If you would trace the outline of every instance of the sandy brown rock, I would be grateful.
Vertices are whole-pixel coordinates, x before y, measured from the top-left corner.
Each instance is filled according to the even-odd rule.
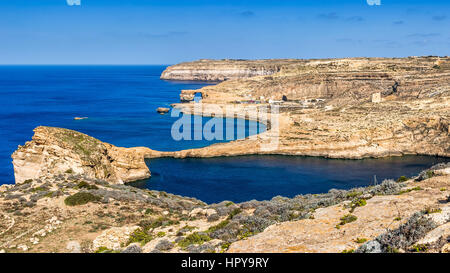
[[[432,178],[420,183],[411,182],[410,188],[419,186],[424,189],[399,195],[376,196],[368,200],[366,205],[355,209],[351,214],[357,217],[356,221],[342,225],[339,229],[335,227],[341,222],[340,218],[350,213],[348,208],[342,204],[316,210],[313,219],[308,219],[277,224],[269,227],[263,232],[247,239],[233,243],[228,250],[233,253],[240,252],[340,252],[357,248],[361,243],[357,243],[357,239],[366,239],[370,240],[387,231],[396,228],[415,212],[428,208],[441,208],[440,212],[434,213],[432,217],[446,219],[438,224],[442,225],[430,232],[422,242],[434,241],[441,236],[447,236],[449,231],[446,222],[450,217],[450,204],[441,201],[446,199],[449,191],[442,191],[441,188],[450,186],[450,176],[446,175]]]
[[[175,80],[187,80],[210,81],[222,81],[230,79],[246,78],[255,76],[270,75],[279,71],[284,67],[299,61],[297,60],[289,59],[281,60],[256,60],[252,61],[246,60],[200,60],[192,62],[182,63],[176,65],[170,66],[163,71],[160,79]]]
[[[16,183],[21,183],[28,179],[33,179],[41,176],[62,174],[66,173],[73,174],[81,174],[91,178],[104,179],[112,183],[122,183],[146,178],[150,177],[150,173],[144,161],[144,156],[153,152],[147,148],[123,148],[104,143],[94,138],[78,132],[66,129],[40,126],[35,129],[33,139],[17,149],[12,155],[15,175]]]
[[[359,58],[292,61],[277,72],[270,76],[257,76],[226,81],[213,86],[207,86],[197,90],[182,90],[180,96],[182,101],[190,101],[196,93],[202,93],[204,109],[199,114],[211,115],[211,104],[223,109],[232,106],[238,109],[237,113],[279,107],[279,131],[272,130],[262,135],[272,134],[270,138],[249,139],[214,145],[205,148],[178,152],[176,156],[204,157],[226,155],[261,154],[267,153],[276,154],[320,156],[335,158],[355,158],[396,156],[411,154],[450,156],[450,57],[411,57],[398,59],[382,58]],[[175,105],[185,111],[196,104],[186,103]],[[265,142],[271,142],[277,138],[279,145],[265,149]],[[288,100],[277,105],[267,103],[271,100],[281,100],[284,96]],[[371,97],[378,93],[380,97],[374,104]],[[260,104],[247,104],[249,100],[258,101]],[[222,61],[210,61],[213,65]],[[198,63],[192,62],[192,70]],[[268,122],[260,117],[259,121]]]

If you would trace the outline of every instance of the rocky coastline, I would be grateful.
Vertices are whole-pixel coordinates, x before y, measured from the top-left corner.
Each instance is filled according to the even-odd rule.
[[[254,61],[232,60],[204,60],[172,66],[161,75],[161,79],[182,80],[224,81],[216,85],[195,90],[181,91],[180,103],[173,105],[183,112],[193,112],[196,104],[189,99],[198,92],[202,94],[202,107],[198,115],[216,116],[218,109],[233,109],[223,115],[258,120],[268,125],[268,130],[255,137],[193,149],[174,152],[159,152],[146,147],[120,148],[72,130],[41,126],[36,128],[32,139],[12,154],[16,184],[0,186],[0,252],[320,252],[449,252],[450,226],[450,164],[440,164],[412,178],[401,177],[397,181],[387,180],[373,186],[348,190],[331,190],[327,193],[315,195],[299,195],[293,198],[276,197],[266,201],[250,201],[238,204],[226,201],[209,205],[193,198],[177,196],[163,192],[138,189],[122,184],[151,177],[144,160],[160,157],[206,157],[263,154],[303,155],[354,159],[412,154],[450,157],[450,57],[411,57],[398,59],[382,58],[367,58],[308,60],[268,60]],[[280,111],[260,118],[259,109],[276,106]]]

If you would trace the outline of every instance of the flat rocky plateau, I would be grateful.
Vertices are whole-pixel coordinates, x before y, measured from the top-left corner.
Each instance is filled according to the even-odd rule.
[[[449,157],[450,81],[450,57],[431,57],[389,58],[365,58],[310,60],[263,60],[255,61],[233,60],[203,60],[168,67],[160,78],[176,80],[208,80],[222,82],[196,90],[181,90],[179,103],[172,105],[182,111],[208,116],[217,116],[226,108],[224,115],[257,120],[268,125],[268,130],[257,136],[201,148],[174,152],[159,152],[146,147],[120,148],[72,130],[42,126],[36,128],[32,140],[21,146],[12,154],[16,184],[0,186],[0,252],[347,252],[449,252],[449,207],[450,167],[448,163],[435,166],[413,178],[402,177],[399,181],[388,180],[370,187],[348,190],[331,190],[325,194],[301,195],[292,198],[276,197],[267,201],[250,201],[238,204],[226,201],[209,205],[195,199],[161,192],[137,189],[123,184],[152,176],[144,160],[163,156],[179,158],[266,154],[303,155],[358,159],[368,157],[398,156],[411,154]],[[202,108],[198,109],[199,104],[191,102],[197,92],[202,95]],[[260,113],[268,108],[279,109],[265,116]]]

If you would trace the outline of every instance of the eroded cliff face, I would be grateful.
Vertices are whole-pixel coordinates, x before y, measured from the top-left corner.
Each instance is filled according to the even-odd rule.
[[[21,146],[12,155],[16,183],[20,183],[29,179],[33,179],[44,176],[63,174],[77,174],[94,179],[102,179],[114,184],[121,184],[125,182],[133,181],[150,177],[150,173],[144,161],[144,156],[153,153],[150,149],[141,147],[133,148],[120,148],[98,140],[82,133],[66,129],[40,126],[36,128],[32,140]]]
[[[258,76],[270,75],[280,71],[282,68],[298,62],[298,60],[287,60],[256,60],[252,61],[246,60],[202,60],[191,62],[182,63],[168,67],[161,75],[161,79],[174,80],[184,80],[207,81],[220,81]]]
[[[280,69],[269,76],[252,75],[233,78],[214,86],[207,86],[196,91],[209,98],[209,102],[233,102],[237,100],[254,100],[267,99],[280,100],[284,96],[291,101],[310,99],[325,99],[328,105],[341,105],[369,100],[371,95],[379,92],[385,95],[394,93],[402,97],[422,97],[427,94],[440,93],[450,88],[450,57],[411,57],[409,58],[359,58],[312,60],[291,60],[287,63],[279,64],[277,59],[273,61],[274,65],[279,65]],[[184,69],[194,70],[197,76],[189,78],[192,80],[213,77],[221,67],[227,65],[227,61],[203,61],[203,66],[209,65],[218,69],[207,71],[200,69],[196,70],[197,62],[185,63],[179,65]],[[188,99],[194,99],[188,95],[195,93],[192,89],[181,92]],[[167,69],[174,72],[181,68],[176,65]],[[248,66],[257,61],[247,61]],[[226,94],[228,98],[218,95]]]
[[[287,101],[279,103],[279,132],[270,131],[261,135],[272,135],[268,138],[249,139],[214,145],[200,149],[181,151],[176,154],[180,157],[198,156],[202,157],[228,155],[257,154],[276,154],[322,156],[334,158],[354,158],[396,156],[411,154],[450,156],[450,57],[412,57],[395,59],[387,58],[362,58],[319,60],[298,60],[284,67],[278,72],[270,76],[259,76],[225,81],[217,85],[204,87],[198,90],[182,90],[180,98],[187,102],[196,93],[202,94],[203,113],[210,116],[210,104],[225,109],[231,106],[238,109],[236,113],[243,113],[273,106],[269,100],[281,100],[286,97]],[[267,141],[272,142],[276,137],[278,145],[268,150],[262,149]],[[193,107],[193,102],[175,105],[186,111]],[[373,95],[378,95],[378,100],[373,100]]]

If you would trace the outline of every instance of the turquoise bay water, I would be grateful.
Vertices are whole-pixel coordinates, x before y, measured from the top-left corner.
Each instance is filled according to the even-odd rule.
[[[207,146],[220,141],[174,141],[171,136],[171,126],[179,118],[156,113],[156,107],[169,107],[171,103],[178,102],[180,89],[198,89],[208,83],[163,81],[158,78],[166,66],[0,66],[0,184],[14,183],[13,169],[10,156],[16,148],[32,138],[34,127],[41,125],[62,127],[79,131],[115,145],[125,147],[144,146],[163,151],[170,151]],[[330,188],[348,189],[352,187],[373,184],[373,176],[377,175],[379,181],[385,178],[396,178],[402,175],[415,175],[421,170],[439,162],[448,161],[448,159],[429,157],[412,157],[358,160],[333,160],[321,158],[275,156],[245,156],[241,157],[199,159],[171,159],[165,158],[152,160],[149,165],[153,175],[151,179],[134,183],[134,185],[198,198],[207,202],[217,202],[222,200],[241,201],[256,199],[269,199],[276,195],[293,196],[298,194],[327,192]],[[246,135],[257,133],[251,130],[247,121]],[[73,120],[77,117],[90,117],[85,120]],[[204,125],[210,118],[202,118]]]

